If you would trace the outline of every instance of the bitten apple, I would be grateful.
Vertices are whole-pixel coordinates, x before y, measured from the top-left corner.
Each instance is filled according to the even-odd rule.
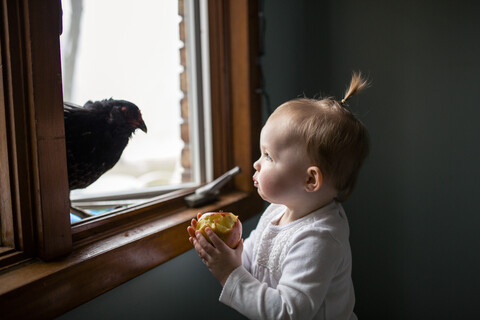
[[[205,230],[206,227],[210,227],[229,247],[234,248],[237,246],[241,238],[242,232],[242,225],[240,221],[237,216],[230,212],[209,212],[203,214],[198,221],[196,226],[196,230],[199,230],[208,241],[211,242],[208,236],[206,235]]]

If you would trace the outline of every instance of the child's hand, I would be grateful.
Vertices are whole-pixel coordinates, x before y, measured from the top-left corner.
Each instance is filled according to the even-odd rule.
[[[198,221],[202,215],[202,213],[197,213],[197,219],[192,219],[191,222],[191,226],[187,227],[187,231],[189,235],[189,241],[194,245],[193,239],[196,238],[195,232],[196,234],[196,229]]]
[[[202,215],[202,213],[197,213],[197,219],[192,219],[191,224],[191,226],[187,227],[187,232],[189,233],[190,237],[189,239],[192,243],[193,245],[192,238],[196,237],[195,236],[196,227],[198,222],[198,221]]]
[[[204,230],[214,245],[210,244],[202,234],[202,233],[195,229],[197,223],[197,219],[192,219],[192,223],[187,229],[190,236],[189,239],[193,245],[199,256],[222,286],[224,285],[228,277],[232,271],[242,264],[241,256],[243,249],[243,239],[241,239],[237,247],[233,249],[227,246],[209,227]],[[198,220],[201,214],[197,215]]]

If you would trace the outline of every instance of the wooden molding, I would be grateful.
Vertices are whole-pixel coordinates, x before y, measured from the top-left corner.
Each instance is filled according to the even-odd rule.
[[[12,201],[10,216],[14,222],[12,230],[15,230],[14,242],[15,248],[47,260],[69,252],[72,247],[70,232],[69,205],[63,118],[63,101],[60,65],[59,32],[60,7],[58,1],[5,1],[1,2],[2,22],[2,64],[5,68],[3,88],[5,92],[3,102],[6,110],[9,174],[11,183],[10,194]]]
[[[241,167],[242,173],[235,178],[235,188],[246,191],[253,191],[253,186],[251,178],[253,174],[252,165],[258,153],[258,145],[261,120],[261,97],[257,92],[260,82],[260,73],[258,63],[259,40],[258,27],[258,1],[240,0],[215,0],[209,2],[210,65],[212,96],[212,113],[215,177],[237,165]],[[225,127],[222,123],[232,124]]]
[[[61,7],[58,1],[31,1],[23,1],[25,18],[25,49],[27,61],[26,66],[28,85],[28,105],[30,113],[30,122],[32,145],[33,149],[32,156],[35,163],[33,180],[35,189],[34,194],[36,206],[36,222],[37,246],[38,254],[42,259],[47,260],[69,252],[72,248],[69,211],[69,196],[64,125],[62,82],[60,60]],[[50,15],[51,19],[44,19]]]

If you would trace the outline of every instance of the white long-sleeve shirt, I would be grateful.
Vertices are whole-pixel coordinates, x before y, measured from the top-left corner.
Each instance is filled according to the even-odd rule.
[[[243,265],[234,270],[227,279],[219,299],[223,303],[235,309],[250,319],[329,319],[339,319],[346,320],[357,319],[353,311],[355,299],[351,275],[351,253],[349,241],[349,228],[347,218],[341,204],[333,202],[302,218],[282,226],[275,225],[285,211],[285,206],[273,204],[266,209],[256,228],[245,241],[242,259]]]

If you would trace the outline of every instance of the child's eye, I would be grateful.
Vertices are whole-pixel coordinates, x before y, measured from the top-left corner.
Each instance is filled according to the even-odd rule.
[[[267,161],[272,161],[272,159],[269,154],[265,152],[264,154],[264,158],[265,157]]]

